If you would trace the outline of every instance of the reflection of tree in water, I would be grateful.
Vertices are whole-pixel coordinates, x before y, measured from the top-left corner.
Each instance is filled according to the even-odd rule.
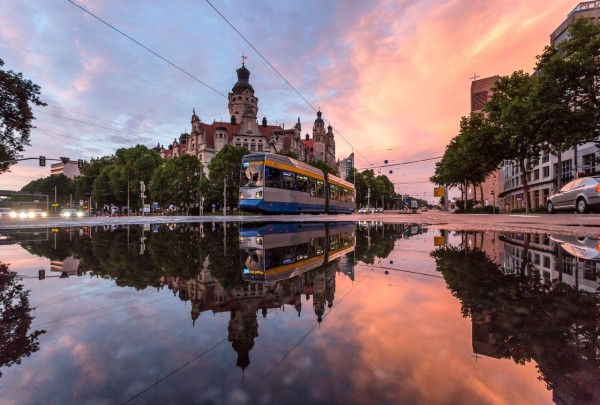
[[[579,291],[569,285],[557,282],[544,282],[535,270],[529,278],[521,268],[513,274],[507,274],[484,253],[478,249],[471,250],[453,247],[443,247],[432,252],[438,271],[442,273],[451,293],[461,301],[463,316],[472,318],[475,338],[484,338],[492,347],[492,356],[500,358],[512,358],[518,365],[533,360],[537,362],[541,378],[556,396],[567,397],[574,401],[592,402],[600,400],[600,391],[595,380],[600,373],[600,300],[598,296]],[[481,329],[486,336],[481,336]]]
[[[38,336],[46,332],[43,330],[38,330],[28,335],[29,329],[33,318],[30,313],[35,308],[30,308],[29,303],[29,291],[23,291],[24,286],[18,283],[19,280],[15,273],[9,272],[7,265],[0,262],[0,367],[9,367],[15,364],[20,364],[23,357],[27,357],[39,349]]]
[[[360,261],[366,264],[374,264],[376,258],[382,259],[387,258],[394,248],[395,241],[402,238],[406,238],[413,235],[413,230],[410,224],[380,224],[374,227],[372,223],[367,223],[367,226],[357,225],[356,232],[356,237],[355,258],[356,262]],[[421,232],[421,228],[419,228],[419,233]]]

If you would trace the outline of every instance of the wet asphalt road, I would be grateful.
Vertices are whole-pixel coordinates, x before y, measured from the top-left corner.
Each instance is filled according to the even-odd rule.
[[[411,214],[402,213],[395,211],[390,211],[380,214],[324,215],[259,215],[251,216],[247,215],[209,216],[166,216],[96,217],[87,217],[79,219],[66,219],[54,217],[24,220],[0,219],[0,229],[23,227],[32,228],[47,227],[92,226],[158,223],[219,222],[225,221],[250,223],[255,222],[315,222],[338,221],[373,221],[391,223],[415,223],[432,226],[440,229],[459,230],[472,230],[525,231],[555,232],[600,237],[600,214],[595,213],[585,214],[574,214],[570,213],[549,215],[544,213],[520,214],[458,214],[436,210]]]

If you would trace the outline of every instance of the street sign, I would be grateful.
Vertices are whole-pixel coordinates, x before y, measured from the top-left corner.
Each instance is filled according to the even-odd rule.
[[[445,192],[444,188],[440,188],[442,187],[438,188],[434,188],[434,197],[443,197],[445,196]]]

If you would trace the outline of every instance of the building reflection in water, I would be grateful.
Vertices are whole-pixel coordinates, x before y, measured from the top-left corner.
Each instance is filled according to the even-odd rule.
[[[558,404],[583,404],[600,402],[600,386],[597,381],[600,371],[600,282],[598,271],[600,264],[600,240],[561,235],[478,232],[460,234],[461,241],[458,245],[436,249],[432,254],[451,291],[461,302],[463,315],[472,319],[472,346],[475,354],[496,358],[510,358],[520,364],[532,360],[536,362],[541,378],[552,391],[554,402]]]
[[[179,292],[179,297],[192,302],[192,320],[195,325],[202,312],[229,313],[228,339],[238,355],[237,366],[244,369],[250,364],[250,351],[258,334],[258,313],[267,318],[268,311],[281,309],[291,305],[300,317],[302,306],[302,296],[312,300],[314,314],[317,322],[322,322],[326,306],[331,308],[334,300],[336,272],[353,275],[353,260],[346,257],[355,250],[355,223],[303,223],[285,224],[279,223],[243,228],[239,232],[239,246],[229,246],[232,251],[239,251],[240,262],[239,273],[245,282],[229,287],[225,286],[210,272],[208,264],[204,266],[196,278],[182,282],[179,278],[163,277],[160,282]]]

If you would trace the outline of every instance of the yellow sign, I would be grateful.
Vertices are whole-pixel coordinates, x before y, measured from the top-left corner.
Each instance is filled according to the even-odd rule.
[[[52,228],[51,231],[53,233],[58,233],[59,231],[59,229],[57,228]]]
[[[434,197],[443,197],[445,196],[445,192],[444,188],[434,188]]]
[[[60,205],[57,203],[52,203],[52,207],[57,207]]]
[[[434,246],[445,246],[446,244],[445,237],[441,236],[437,236],[435,237],[434,238]]]

